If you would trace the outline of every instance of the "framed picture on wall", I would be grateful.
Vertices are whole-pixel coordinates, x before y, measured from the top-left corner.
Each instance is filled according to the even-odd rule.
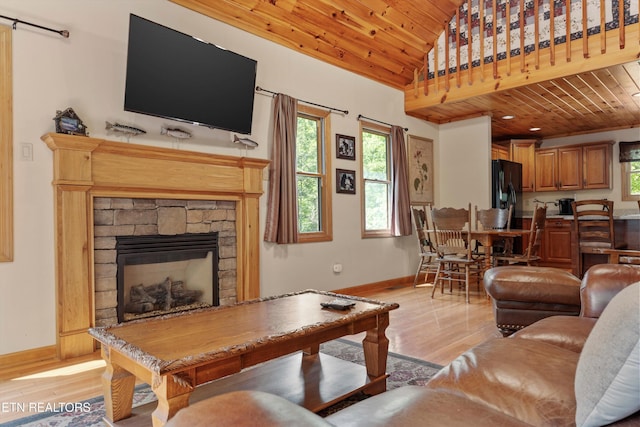
[[[411,204],[425,204],[434,202],[434,177],[433,154],[433,140],[412,135],[408,135],[408,147],[407,151],[409,176],[409,195]]]
[[[355,172],[354,170],[336,169],[336,192],[339,193],[352,194],[356,194],[356,189]]]
[[[340,159],[355,160],[355,153],[356,149],[355,144],[355,137],[337,134],[336,135],[336,157]]]

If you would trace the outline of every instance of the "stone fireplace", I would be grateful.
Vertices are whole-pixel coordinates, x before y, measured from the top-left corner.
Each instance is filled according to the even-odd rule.
[[[263,172],[269,161],[261,159],[218,155],[117,142],[80,136],[50,133],[41,138],[53,152],[53,164],[55,256],[57,355],[61,359],[92,353],[95,349],[95,342],[87,333],[88,328],[117,321],[117,290],[110,288],[118,277],[106,275],[106,271],[118,269],[111,261],[115,255],[115,236],[142,234],[174,235],[217,231],[219,240],[218,285],[220,305],[260,297],[259,251],[261,239],[259,228],[259,199],[262,194]],[[186,220],[170,223],[181,230],[166,231],[167,219],[183,215]],[[145,223],[142,217],[157,216],[157,224]],[[235,248],[223,244],[226,239],[235,241]],[[133,209],[119,211],[119,205],[130,205]],[[117,231],[112,235],[105,235],[107,228]],[[234,264],[233,268],[224,273],[226,264]],[[213,219],[224,212],[225,220]],[[150,209],[151,199],[157,205]],[[96,208],[105,207],[110,206],[103,212]],[[133,230],[122,234],[122,229]]]
[[[119,322],[208,306],[227,305],[236,302],[236,215],[235,202],[208,200],[144,199],[99,197],[94,199],[93,207],[94,226],[95,318],[96,326],[109,326]],[[128,303],[131,310],[125,309]],[[132,302],[132,292],[135,296]]]

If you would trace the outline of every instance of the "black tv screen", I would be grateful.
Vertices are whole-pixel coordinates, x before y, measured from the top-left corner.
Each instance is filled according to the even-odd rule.
[[[251,133],[257,62],[253,60],[132,14],[130,18],[124,109],[128,111],[166,118],[246,134]]]

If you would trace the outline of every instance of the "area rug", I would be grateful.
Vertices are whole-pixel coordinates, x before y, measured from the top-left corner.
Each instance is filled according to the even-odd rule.
[[[100,396],[85,401],[53,408],[34,415],[0,424],[0,427],[100,427],[106,426],[102,420],[105,414],[104,399]],[[423,385],[436,373],[440,370],[441,366],[418,359],[390,352],[388,356],[387,369],[389,376],[387,380],[387,389],[389,390],[406,385]],[[321,344],[320,352],[357,364],[364,365],[364,356],[361,344],[344,339],[340,339]],[[148,385],[142,384],[136,387],[132,406],[137,407],[155,401],[155,396]],[[366,399],[366,395],[360,393],[321,412],[320,415],[326,416],[360,400]]]

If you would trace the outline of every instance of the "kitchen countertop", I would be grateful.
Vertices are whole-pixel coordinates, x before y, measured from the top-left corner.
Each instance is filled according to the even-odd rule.
[[[622,210],[619,212],[614,212],[614,220],[640,220],[640,213],[633,213]],[[572,220],[574,219],[573,215],[565,215],[555,214],[547,214],[546,219],[555,219]],[[533,212],[523,212],[521,218],[526,218],[531,219],[533,215]]]

